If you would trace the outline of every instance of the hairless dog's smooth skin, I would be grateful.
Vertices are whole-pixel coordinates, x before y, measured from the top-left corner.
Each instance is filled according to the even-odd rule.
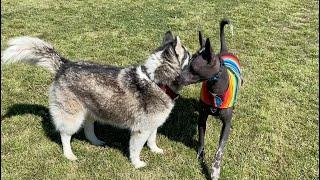
[[[206,122],[209,115],[217,116],[222,122],[222,126],[218,150],[217,150],[214,161],[212,165],[211,179],[218,179],[220,174],[220,166],[225,146],[231,130],[231,121],[235,102],[239,87],[242,82],[240,71],[240,65],[237,57],[230,53],[229,53],[225,43],[224,32],[224,26],[231,21],[225,19],[220,22],[220,35],[221,49],[219,54],[215,55],[212,49],[209,38],[205,42],[202,35],[199,31],[199,38],[200,48],[193,56],[188,67],[190,69],[185,69],[182,74],[182,78],[185,84],[189,84],[202,81],[203,83],[201,93],[198,124],[199,138],[198,158],[203,160],[205,155],[204,146],[204,140],[206,128]],[[232,97],[226,94],[232,89],[233,89]]]

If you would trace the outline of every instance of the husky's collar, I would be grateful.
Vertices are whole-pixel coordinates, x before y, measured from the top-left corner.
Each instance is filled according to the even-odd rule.
[[[173,100],[176,100],[179,96],[179,94],[175,93],[168,85],[160,84],[156,83],[160,88],[163,91]],[[154,82],[151,78],[148,72],[147,71],[145,66],[141,66],[141,69],[144,74],[146,74],[146,75],[150,80]]]
[[[179,94],[175,93],[168,85],[158,84],[157,85],[172,99],[172,100],[176,100],[179,96]]]

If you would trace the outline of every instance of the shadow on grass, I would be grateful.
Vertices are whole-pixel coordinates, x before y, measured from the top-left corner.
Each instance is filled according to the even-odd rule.
[[[38,116],[42,118],[42,126],[45,132],[47,137],[51,140],[57,143],[60,143],[60,137],[58,133],[56,132],[54,127],[52,123],[51,122],[51,118],[49,113],[49,109],[46,107],[41,105],[31,104],[16,104],[11,106],[5,115],[1,117],[1,121],[3,121],[7,118],[9,118],[13,116],[28,114],[32,114]]]
[[[186,146],[195,150],[194,157],[190,158],[197,158],[196,154],[198,146],[198,141],[193,137],[197,134],[197,129],[198,113],[197,113],[199,106],[199,100],[194,99],[179,98],[176,103],[169,117],[162,127],[161,126],[157,132],[167,137],[171,140],[182,143]],[[211,179],[209,171],[207,164],[203,161],[199,159],[199,164],[201,167],[202,172],[205,176],[206,179]]]
[[[197,131],[197,124],[198,114],[196,113],[196,109],[198,106],[198,101],[193,99],[179,98],[176,102],[175,106],[172,111],[167,121],[158,129],[158,133],[159,133],[167,137],[171,140],[183,143],[186,146],[197,150],[197,142],[194,138]],[[56,143],[61,144],[60,136],[52,123],[51,117],[49,113],[49,109],[45,106],[32,104],[16,104],[11,106],[5,115],[1,117],[1,121],[7,118],[18,115],[28,114],[32,114],[38,116],[42,118],[42,126],[45,132],[47,137],[52,141]],[[129,153],[128,149],[129,145],[130,133],[128,130],[119,129],[108,125],[102,125],[98,123],[95,123],[95,133],[99,139],[105,141],[107,146],[111,148],[115,148],[120,150],[126,157],[129,157]],[[82,129],[72,137],[82,141],[87,141],[84,134],[83,129]],[[210,177],[207,166],[204,162],[200,162],[201,167],[203,172],[207,179]],[[194,157],[196,159],[196,152]]]
[[[206,179],[209,180],[211,180],[211,176],[209,170],[209,169],[205,161],[199,160],[199,163],[201,166],[202,173],[204,174]]]
[[[5,115],[1,117],[1,121],[7,118],[18,115],[28,114],[32,114],[38,116],[42,118],[42,126],[44,130],[47,137],[52,141],[56,143],[61,145],[61,142],[59,132],[55,130],[49,111],[47,107],[41,105],[31,104],[16,104],[11,106]],[[119,149],[122,153],[128,157],[128,153],[127,149],[130,136],[129,130],[118,129],[111,126],[106,125],[102,125],[95,123],[95,134],[102,140],[106,142],[106,146]],[[82,128],[81,130],[72,136],[73,139],[77,139],[82,141],[86,141],[89,143],[85,137],[83,130]]]
[[[195,108],[198,102],[199,101],[197,101],[193,99],[179,98],[176,102],[174,107],[169,117],[165,123],[158,129],[158,133],[159,133],[167,137],[171,140],[178,142],[180,142],[187,146],[187,147],[196,149],[197,143],[197,142],[194,138],[195,133],[196,135],[197,129],[197,123],[198,115],[195,111]]]

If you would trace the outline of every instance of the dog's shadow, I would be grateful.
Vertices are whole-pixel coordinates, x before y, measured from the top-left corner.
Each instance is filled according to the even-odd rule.
[[[195,154],[193,158],[197,158],[196,154],[198,147],[198,142],[194,137],[197,131],[197,122],[199,117],[198,112],[200,105],[198,100],[194,99],[179,98],[176,103],[168,119],[164,124],[164,125],[160,127],[158,132],[169,138],[171,140],[182,143],[188,147],[195,149]],[[200,160],[199,163],[201,167],[202,172],[205,176],[206,179],[211,179],[208,167],[204,161]]]
[[[198,115],[195,108],[198,107],[195,105],[199,102],[194,99],[179,98],[176,102],[175,105],[166,122],[158,129],[158,133],[159,133],[167,137],[171,140],[183,143],[185,145],[188,147],[192,148],[196,148],[197,143],[194,138],[195,133],[196,135],[197,129],[197,123]]]
[[[197,113],[198,101],[194,99],[179,98],[176,103],[167,121],[158,129],[158,133],[159,133],[167,137],[171,140],[183,143],[185,145],[190,148],[197,149],[197,142],[194,138],[197,131],[197,123],[198,115]],[[60,136],[52,123],[48,108],[44,106],[40,105],[30,104],[17,104],[10,106],[5,115],[1,117],[1,121],[16,115],[31,114],[38,116],[42,118],[42,126],[47,137],[52,141],[56,143],[61,144]],[[107,147],[119,149],[125,156],[129,157],[128,147],[129,147],[130,132],[127,130],[120,129],[107,125],[103,125],[95,122],[95,133],[99,139],[105,141]],[[83,129],[82,129],[72,137],[81,141],[87,141],[84,134]],[[200,162],[202,168],[202,172],[205,174],[206,178],[210,177],[206,163]],[[194,157],[196,159],[196,152]]]
[[[56,143],[61,145],[61,141],[60,137],[59,132],[56,131],[51,118],[49,111],[47,107],[41,105],[31,104],[15,104],[10,107],[5,115],[1,117],[1,121],[2,121],[13,116],[27,114],[32,114],[38,116],[42,118],[42,126],[47,137],[52,141]],[[128,153],[126,147],[128,147],[128,143],[129,141],[130,135],[129,131],[115,128],[111,126],[106,125],[102,125],[95,123],[95,134],[102,140],[106,142],[106,147],[116,148],[120,150],[123,154],[128,156]],[[72,138],[82,141],[89,141],[85,137],[83,129],[80,129],[77,133],[72,136]]]

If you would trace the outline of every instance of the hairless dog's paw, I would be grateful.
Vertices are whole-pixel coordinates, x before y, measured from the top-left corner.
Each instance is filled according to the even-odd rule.
[[[218,168],[213,168],[213,172],[211,174],[211,179],[214,180],[218,180],[220,175],[220,167]]]
[[[205,151],[203,147],[200,147],[198,150],[197,157],[198,159],[203,161],[205,156]]]

